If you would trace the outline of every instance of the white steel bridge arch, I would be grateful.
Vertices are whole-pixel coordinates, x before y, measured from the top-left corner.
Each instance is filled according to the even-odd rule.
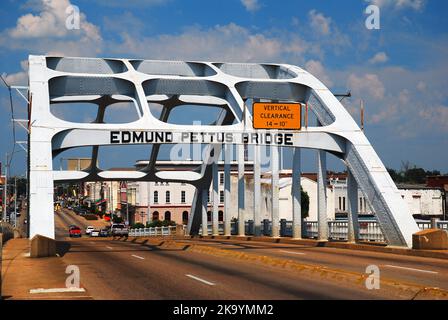
[[[348,169],[350,239],[357,239],[357,190],[359,185],[376,214],[380,226],[389,245],[412,246],[412,234],[419,230],[407,206],[378,156],[363,133],[344,107],[322,83],[309,73],[296,66],[276,64],[249,64],[142,60],[29,56],[30,95],[32,99],[30,118],[29,155],[30,200],[30,238],[38,233],[54,239],[53,192],[54,181],[76,181],[127,180],[184,182],[192,184],[197,188],[188,228],[190,234],[196,234],[204,217],[204,202],[206,192],[217,175],[216,165],[208,159],[195,171],[164,172],[156,170],[155,164],[161,143],[199,143],[208,145],[209,158],[220,153],[223,146],[226,164],[230,161],[228,157],[230,145],[238,144],[239,174],[239,209],[244,201],[244,187],[242,180],[244,169],[243,144],[271,145],[272,157],[273,236],[278,236],[278,166],[278,147],[294,147],[293,171],[294,237],[300,237],[300,173],[300,148],[318,149],[319,238],[327,238],[325,186],[326,152],[330,152],[344,161]],[[307,103],[318,119],[319,126],[303,128],[299,131],[265,130],[253,130],[251,115],[244,104],[247,99]],[[96,166],[99,146],[140,143],[153,145],[148,165],[140,171],[104,171]],[[168,122],[170,111],[183,104],[210,105],[221,107],[221,113],[213,124],[197,126],[179,125]],[[92,145],[92,165],[84,171],[54,171],[51,160],[65,149]],[[75,123],[62,120],[51,113],[50,104],[64,103],[91,102],[98,106],[97,118],[91,123]],[[132,102],[139,120],[122,124],[104,123],[104,112],[114,102]],[[270,134],[282,135],[283,142],[266,143],[244,142],[245,136]],[[157,119],[150,110],[149,102],[163,104],[161,116]],[[256,231],[260,223],[257,219],[257,199],[260,189],[255,185],[254,210]],[[254,160],[255,184],[259,181],[259,164]],[[226,178],[226,205],[230,199],[230,180]],[[215,137],[222,134],[232,136],[231,140],[222,141]],[[239,234],[244,235],[244,225],[240,214]],[[120,138],[123,132],[129,132],[130,140]],[[229,233],[230,218],[225,223],[225,232]],[[255,147],[255,159],[259,159],[259,147]],[[200,140],[192,140],[192,136],[199,136],[206,133]],[[147,138],[156,136],[162,137],[158,140]]]

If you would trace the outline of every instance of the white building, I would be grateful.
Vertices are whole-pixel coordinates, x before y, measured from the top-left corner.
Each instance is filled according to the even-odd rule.
[[[130,223],[140,222],[144,224],[148,221],[159,220],[170,220],[180,224],[187,224],[196,188],[188,183],[154,182],[128,182],[124,184],[115,181],[109,182],[86,183],[90,200],[107,199],[106,211],[112,211],[119,210],[123,214],[129,215]],[[411,210],[410,214],[417,218],[434,217],[441,217],[443,213],[443,204],[442,189],[419,186],[399,186],[403,197],[408,203]],[[346,173],[329,173],[327,179],[327,219],[346,218],[348,207]],[[279,211],[280,219],[292,220],[292,169],[279,171]],[[308,221],[317,221],[317,175],[313,173],[301,173],[301,187],[309,196],[309,208]],[[245,180],[245,205],[243,212],[246,221],[253,220],[253,188],[254,184],[252,166],[252,162],[248,161],[246,165]],[[271,180],[269,172],[263,172],[261,178],[261,219],[271,219]],[[233,219],[238,217],[238,193],[234,192],[238,185],[238,164],[235,160],[231,165],[231,211]],[[219,221],[223,221],[224,203],[224,167],[221,161],[218,165],[218,199]],[[158,161],[157,166],[166,170],[176,170],[180,164],[183,170],[192,170],[201,164],[201,161],[188,161],[176,162],[176,169],[170,161]],[[361,190],[358,190],[358,214],[365,216],[373,216],[373,212]],[[210,222],[213,202],[212,184],[209,191],[208,216]],[[138,161],[135,166],[139,169],[147,165],[148,161]]]
[[[408,204],[412,215],[417,218],[437,217],[440,218],[443,216],[443,191],[439,188],[433,187],[429,187],[422,185],[398,185],[402,197]]]

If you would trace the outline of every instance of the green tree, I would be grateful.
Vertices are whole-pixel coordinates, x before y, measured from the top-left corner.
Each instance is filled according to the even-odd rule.
[[[139,223],[134,223],[132,226],[132,228],[140,229],[141,228],[145,228],[145,225],[143,223],[137,222]]]
[[[405,173],[406,182],[420,184],[422,184],[426,182],[426,172],[423,168],[419,168],[415,167],[411,169],[408,169]]]
[[[118,215],[113,215],[112,219],[113,223],[121,223],[123,222],[123,218],[121,217],[116,216]]]
[[[302,219],[307,218],[309,214],[309,204],[310,200],[309,199],[309,195],[301,187],[301,211]]]

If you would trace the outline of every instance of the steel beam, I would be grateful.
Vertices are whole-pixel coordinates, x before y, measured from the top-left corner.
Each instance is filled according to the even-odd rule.
[[[348,208],[347,212],[348,226],[348,242],[359,242],[359,233],[358,210],[358,185],[353,175],[349,169],[347,169],[347,190]]]
[[[212,167],[212,172],[213,177],[212,178],[213,183],[212,201],[213,205],[212,218],[212,235],[215,236],[219,235],[219,216],[218,212],[219,200],[219,181],[218,166],[217,162],[218,157],[215,157],[216,161],[213,162]]]
[[[238,164],[238,236],[245,236],[245,219],[244,215],[245,203],[245,166],[244,145],[236,145],[237,152]]]
[[[272,234],[271,232],[272,237],[280,237],[279,214],[279,159],[278,155],[279,151],[277,146],[271,146],[271,199],[272,203],[271,207],[272,213],[271,212],[272,226]]]
[[[326,152],[318,149],[317,154],[317,191],[318,213],[318,240],[328,240],[328,229],[327,206],[327,196],[326,191],[327,187],[326,166]]]
[[[301,202],[301,154],[299,148],[294,148],[293,155],[293,163],[292,182],[292,186],[291,193],[292,191],[293,225],[293,238],[299,239],[302,238],[302,225]]]

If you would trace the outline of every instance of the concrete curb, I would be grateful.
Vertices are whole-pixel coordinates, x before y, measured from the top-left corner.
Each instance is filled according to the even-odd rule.
[[[205,237],[199,236],[190,236],[189,239],[205,239],[228,240],[253,241],[273,243],[293,244],[310,246],[315,247],[322,247],[337,248],[355,250],[387,253],[410,256],[426,257],[429,258],[448,259],[448,250],[421,250],[398,247],[388,246],[381,244],[353,243],[307,239],[276,238],[268,237],[255,237],[247,236],[243,237],[235,236],[209,236]]]
[[[237,236],[230,236],[167,236],[162,238],[156,237],[128,237],[131,238],[142,238],[149,239],[153,238],[177,240],[200,239],[231,240],[249,241],[260,242],[277,243],[301,245],[302,246],[336,248],[374,252],[395,254],[400,255],[421,257],[443,259],[448,260],[448,250],[428,250],[412,249],[400,247],[388,246],[384,244],[362,243],[353,243],[308,239],[276,238],[269,237]]]

